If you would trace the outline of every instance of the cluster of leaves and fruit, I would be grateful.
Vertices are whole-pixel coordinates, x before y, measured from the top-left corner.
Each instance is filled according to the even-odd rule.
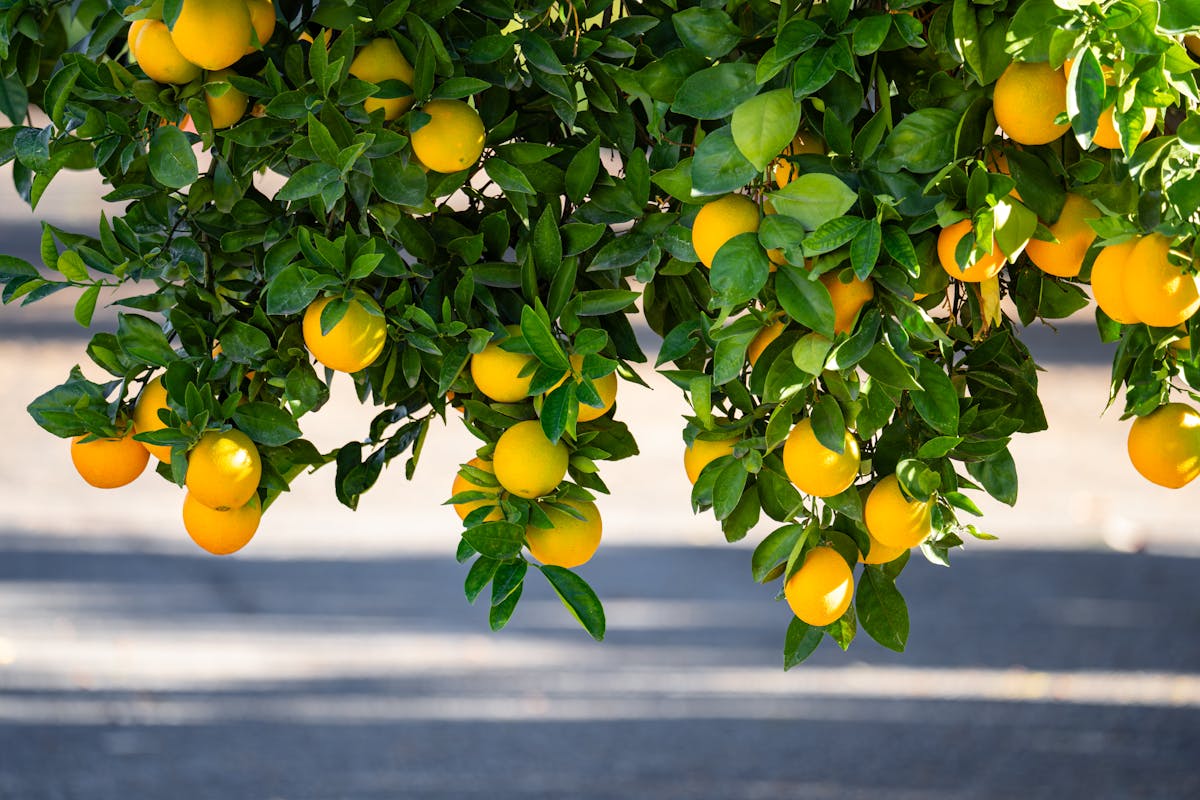
[[[780,524],[753,551],[753,579],[778,585],[796,614],[786,634],[785,667],[806,659],[827,634],[845,649],[861,627],[883,646],[903,650],[910,621],[896,582],[914,547],[939,564],[968,536],[989,537],[959,518],[980,513],[966,492],[979,489],[1010,505],[1018,498],[1011,436],[1045,429],[1034,361],[1020,339],[1021,326],[1084,309],[1093,277],[1102,337],[1115,342],[1113,396],[1125,390],[1125,415],[1160,420],[1172,393],[1200,385],[1200,332],[1190,254],[1200,219],[1200,98],[1184,38],[1200,29],[1200,9],[1155,0],[882,2],[438,0],[276,2],[272,29],[238,33],[239,60],[176,73],[151,66],[202,2],[226,9],[245,0],[0,0],[0,162],[11,162],[17,190],[34,208],[59,170],[97,169],[125,209],[90,237],[43,225],[42,268],[0,255],[3,302],[31,302],[63,289],[80,290],[75,317],[86,327],[102,298],[122,307],[116,332],[93,335],[87,356],[113,379],[94,383],[79,370],[29,407],[41,426],[81,447],[128,438],[158,450],[160,474],[196,492],[190,463],[236,433],[260,463],[252,503],[269,506],[300,472],[334,462],[336,496],[352,509],[395,457],[412,476],[431,422],[453,407],[483,444],[453,484],[470,600],[491,586],[491,627],[503,627],[518,606],[531,555],[558,595],[593,637],[605,634],[600,599],[572,569],[590,558],[600,539],[598,462],[637,454],[629,429],[614,418],[615,374],[637,381],[636,309],[662,338],[655,367],[689,397],[684,458],[696,510],[711,508],[729,541],[742,539],[766,517]],[[327,454],[302,438],[301,420],[327,402],[333,369],[352,373],[359,400],[381,409],[367,431]],[[1166,484],[1192,470],[1190,439],[1172,464],[1134,465]],[[1183,411],[1148,437],[1159,445],[1187,426]],[[1130,290],[1123,277],[1145,261],[1157,271]],[[154,26],[163,48],[143,44],[130,22]],[[234,509],[204,502],[206,527]],[[153,287],[142,294],[103,294],[128,283]]]

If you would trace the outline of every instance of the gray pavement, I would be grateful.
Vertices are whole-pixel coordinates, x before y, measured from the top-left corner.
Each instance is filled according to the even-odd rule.
[[[70,297],[27,309],[0,308],[0,579],[0,800],[499,798],[1188,798],[1200,796],[1200,590],[1194,488],[1172,493],[1141,482],[1124,462],[1124,425],[1103,411],[1108,352],[1080,322],[1027,333],[1041,363],[1051,431],[1015,444],[1023,494],[1016,510],[988,504],[984,528],[1002,535],[998,543],[971,543],[948,571],[915,558],[901,580],[913,621],[908,653],[890,654],[864,636],[843,654],[827,642],[809,662],[786,674],[779,669],[787,608],[750,580],[748,543],[728,547],[711,519],[689,515],[676,420],[683,407],[667,386],[652,393],[623,385],[617,409],[638,435],[644,455],[606,468],[614,496],[601,500],[606,542],[583,573],[607,602],[609,639],[594,644],[571,621],[545,584],[533,575],[511,628],[491,635],[483,607],[466,605],[460,586],[466,570],[452,559],[458,519],[436,503],[447,494],[454,465],[469,458],[473,440],[453,425],[435,430],[414,484],[392,470],[353,515],[333,502],[329,474],[307,476],[271,510],[254,542],[235,558],[200,554],[179,528],[179,490],[150,475],[115,493],[94,491],[75,478],[64,445],[35,428],[22,408],[81,359],[85,335],[69,321]],[[369,418],[340,383],[330,406],[304,423],[306,433],[326,449],[357,435]],[[28,223],[0,198],[0,252],[29,249]]]

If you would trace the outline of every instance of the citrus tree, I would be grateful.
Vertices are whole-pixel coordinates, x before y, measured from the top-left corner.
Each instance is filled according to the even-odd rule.
[[[0,159],[33,209],[60,170],[97,169],[124,211],[85,236],[43,224],[41,267],[0,255],[2,301],[29,303],[62,290],[77,292],[75,318],[86,327],[100,301],[120,306],[116,333],[95,333],[86,350],[92,365],[34,400],[29,413],[51,434],[70,438],[74,463],[88,483],[108,488],[129,484],[152,460],[161,476],[184,487],[183,527],[202,548],[223,555],[247,544],[263,514],[301,472],[329,465],[337,498],[352,509],[393,458],[414,473],[432,420],[456,415],[480,441],[448,489],[464,527],[458,548],[468,600],[489,594],[491,627],[501,629],[516,610],[532,563],[591,636],[605,635],[601,601],[578,573],[601,543],[601,463],[638,452],[619,414],[618,379],[640,381],[636,313],[662,338],[654,366],[690,400],[681,446],[695,510],[710,509],[731,542],[774,522],[752,554],[753,579],[777,587],[795,614],[786,634],[785,668],[803,661],[827,635],[845,649],[860,627],[884,647],[904,649],[910,620],[896,583],[914,548],[938,564],[977,530],[976,490],[1012,505],[1018,488],[1010,438],[1047,427],[1022,326],[1077,313],[1095,297],[1098,328],[1115,346],[1111,402],[1123,391],[1133,465],[1152,482],[1179,488],[1200,474],[1200,417],[1185,401],[1200,378],[1193,243],[1200,192],[1198,95],[1187,36],[1200,29],[1200,9],[1188,2],[1039,0],[999,2],[564,2],[505,0],[276,2],[265,0],[0,0]],[[350,373],[359,400],[379,409],[369,427],[329,453],[303,439],[302,423],[328,400],[333,372]]]

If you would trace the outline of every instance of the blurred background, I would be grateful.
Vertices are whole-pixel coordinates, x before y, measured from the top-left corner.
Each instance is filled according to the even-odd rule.
[[[1129,466],[1119,408],[1106,412],[1110,356],[1088,316],[1024,332],[1039,364],[1050,431],[1014,441],[1022,488],[1016,509],[978,499],[995,542],[968,542],[948,570],[915,557],[898,582],[909,604],[912,629],[906,654],[887,652],[862,633],[846,654],[827,641],[809,661],[785,674],[780,666],[789,609],[751,579],[749,554],[769,526],[730,546],[711,517],[690,514],[680,432],[685,405],[676,390],[644,369],[654,391],[623,383],[616,410],[638,437],[641,457],[605,465],[604,543],[581,572],[606,602],[608,637],[593,643],[534,574],[507,630],[488,632],[486,601],[470,606],[461,593],[466,568],[453,560],[460,522],[445,505],[455,471],[478,446],[455,419],[431,431],[415,481],[406,482],[397,462],[353,512],[335,502],[331,467],[303,477],[267,513],[254,540],[235,557],[210,557],[190,542],[179,515],[184,492],[150,472],[122,490],[87,487],[71,466],[68,444],[39,430],[24,407],[78,364],[97,379],[83,352],[90,334],[70,317],[75,297],[62,293],[30,307],[0,309],[0,798],[273,798],[733,798],[1200,797],[1200,579],[1200,533],[1195,486],[1174,492],[1147,483]],[[34,214],[14,193],[9,172],[0,169],[0,251],[38,263],[39,219],[94,235],[103,189],[91,174],[61,173]],[[326,408],[301,422],[306,435],[324,450],[364,436],[374,411],[360,407],[345,379]],[[116,308],[100,309],[93,329],[115,329]]]

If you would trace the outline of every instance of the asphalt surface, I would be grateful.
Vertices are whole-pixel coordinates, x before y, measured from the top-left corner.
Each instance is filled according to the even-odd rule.
[[[1103,410],[1108,352],[1084,323],[1026,332],[1041,364],[1051,431],[1015,443],[1023,494],[1016,510],[983,504],[997,543],[971,543],[948,570],[915,558],[901,579],[913,625],[907,653],[891,654],[862,634],[846,654],[827,640],[812,659],[787,674],[780,667],[788,609],[750,579],[748,544],[725,546],[711,518],[690,516],[679,464],[677,397],[623,387],[618,408],[642,443],[643,456],[612,466],[602,551],[581,571],[605,600],[609,632],[603,644],[588,639],[535,574],[508,630],[490,634],[483,600],[470,607],[460,592],[466,570],[452,558],[458,520],[438,505],[455,464],[469,457],[471,438],[452,428],[437,431],[412,486],[393,469],[354,515],[333,503],[329,475],[308,476],[268,514],[255,541],[236,557],[218,559],[199,552],[178,528],[178,491],[150,474],[117,493],[92,491],[73,475],[65,449],[30,423],[23,406],[81,360],[86,335],[69,320],[69,298],[25,309],[0,308],[0,417],[7,442],[0,450],[0,796],[3,800],[499,798],[1056,798],[1188,798],[1200,796],[1200,583],[1195,579],[1200,546],[1191,493],[1168,493],[1132,480],[1120,454],[1125,426]],[[305,430],[324,448],[343,441],[365,421],[345,386]],[[0,215],[0,252],[29,251],[28,223]]]

